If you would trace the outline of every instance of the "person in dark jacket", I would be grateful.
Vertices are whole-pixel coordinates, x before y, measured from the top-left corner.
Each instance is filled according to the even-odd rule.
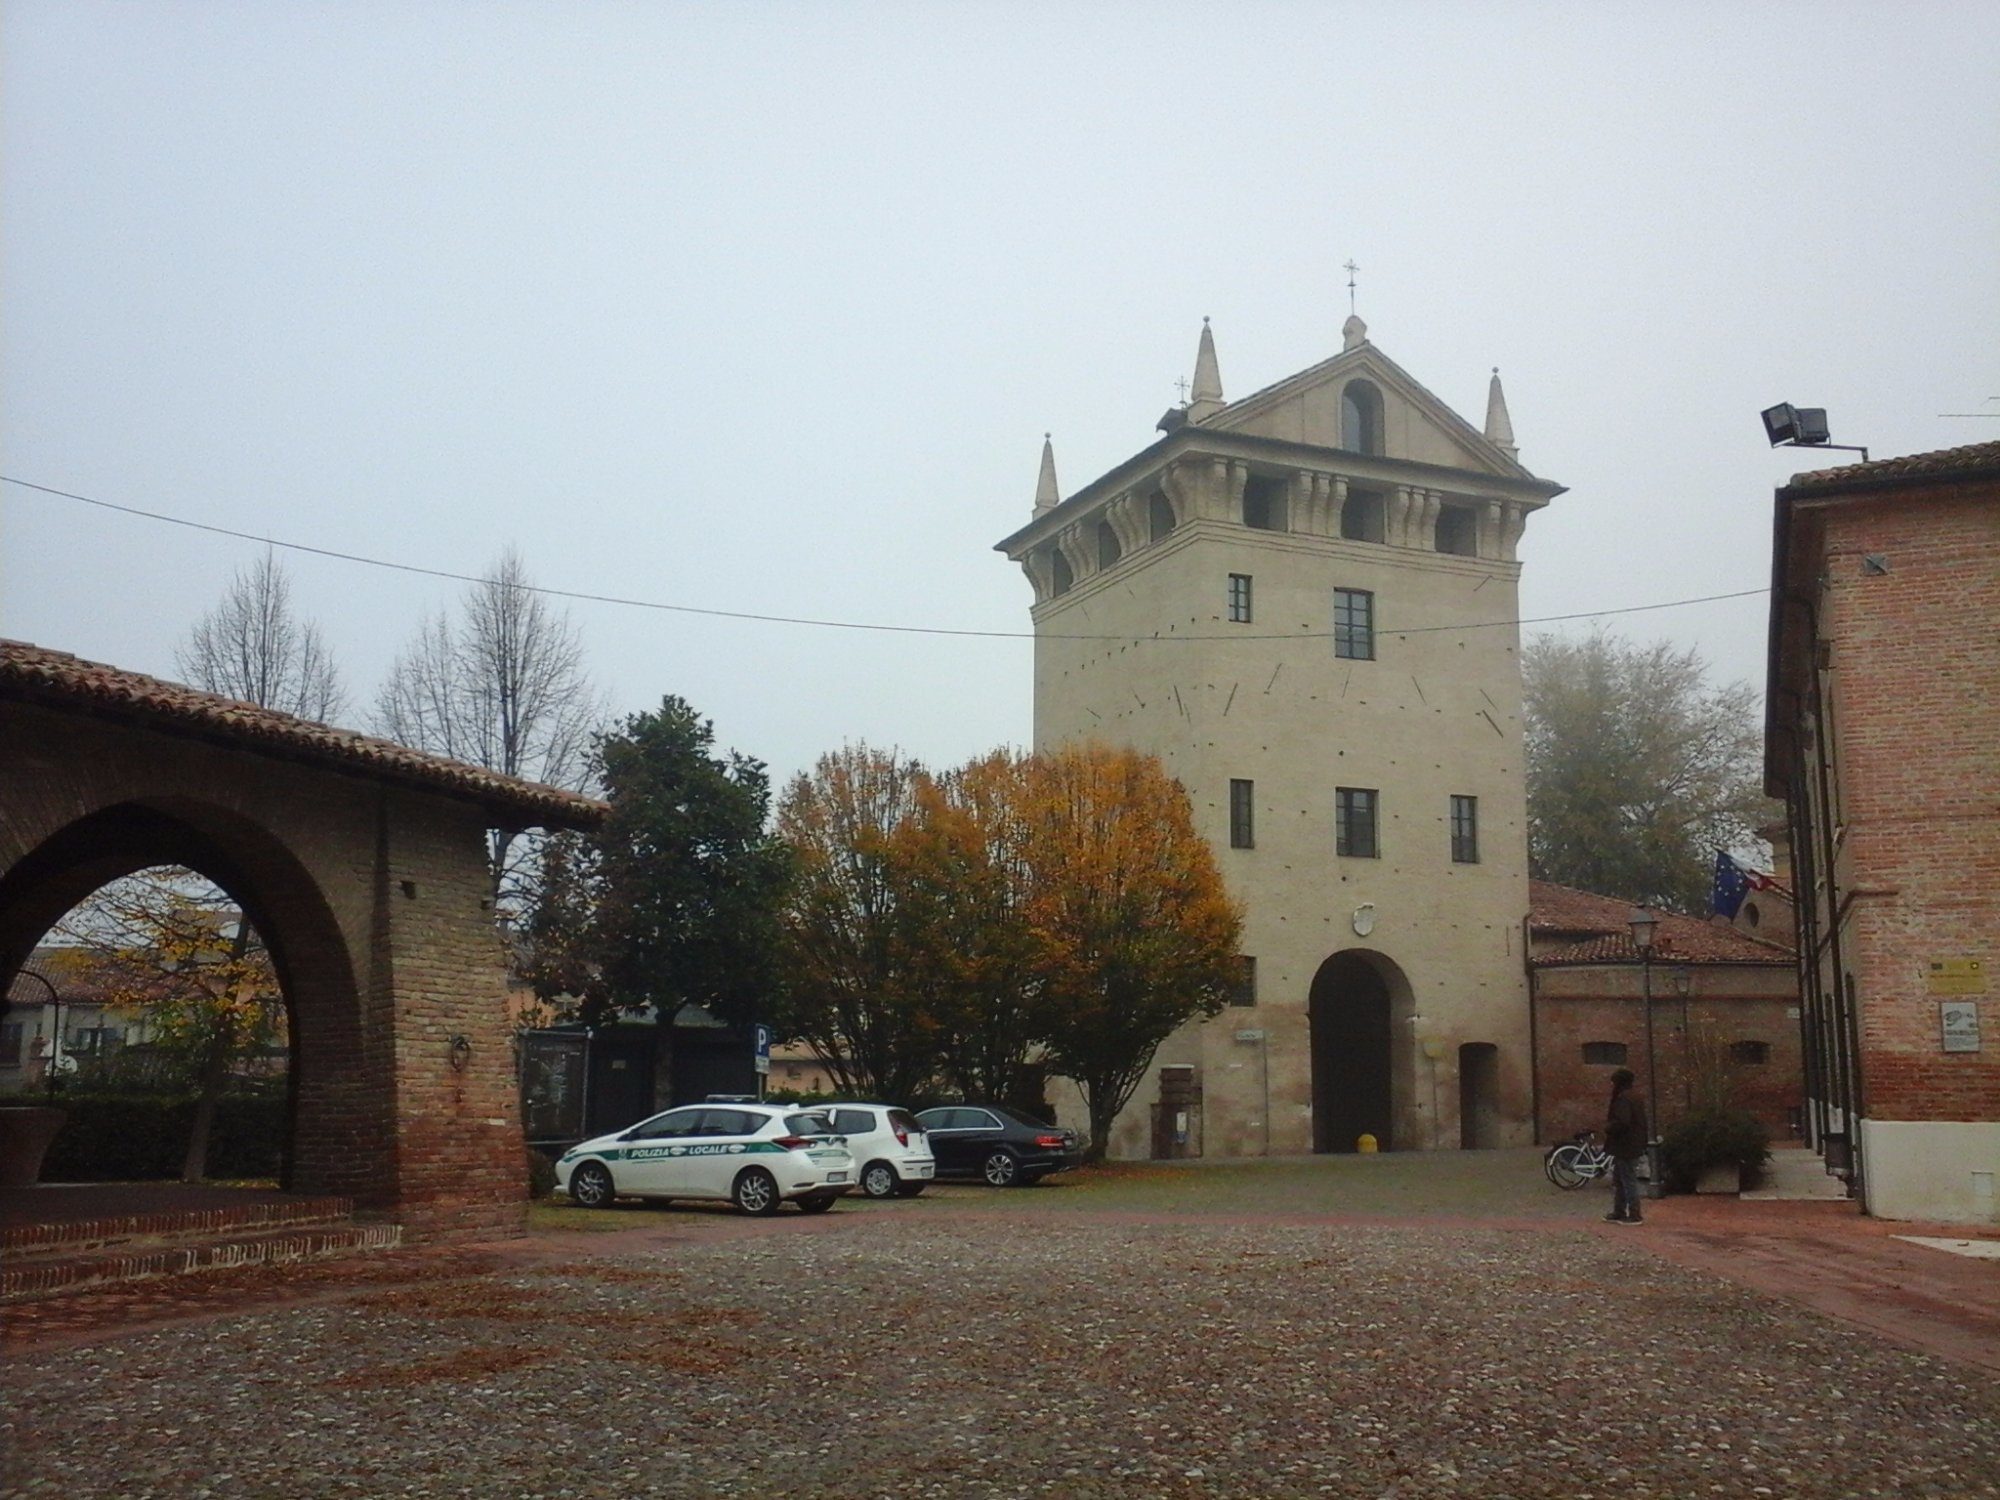
[[[1636,1224],[1641,1222],[1637,1184],[1637,1162],[1648,1150],[1648,1124],[1645,1103],[1634,1091],[1635,1076],[1630,1070],[1621,1068],[1612,1074],[1612,1090],[1605,1133],[1605,1147],[1613,1159],[1613,1209],[1606,1219],[1613,1223]]]

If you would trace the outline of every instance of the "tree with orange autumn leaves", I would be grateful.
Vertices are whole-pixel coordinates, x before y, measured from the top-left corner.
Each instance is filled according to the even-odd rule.
[[[939,777],[888,752],[850,746],[794,780],[780,806],[777,831],[793,849],[796,879],[784,911],[786,994],[779,1030],[812,1045],[847,1091],[911,1101],[942,1085],[971,1098],[1013,1103],[1036,1098],[1048,1073],[1073,1078],[1087,1097],[1093,1153],[1101,1156],[1111,1122],[1130,1099],[1161,1042],[1186,1020],[1219,1011],[1235,981],[1240,912],[1227,900],[1209,845],[1195,832],[1184,792],[1151,756],[1086,743],[1035,756],[998,751]]]

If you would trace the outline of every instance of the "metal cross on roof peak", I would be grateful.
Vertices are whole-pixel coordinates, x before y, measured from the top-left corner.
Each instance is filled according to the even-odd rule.
[[[1348,280],[1347,284],[1350,294],[1350,315],[1356,314],[1355,298],[1356,276],[1360,268],[1351,257],[1344,264],[1342,268],[1348,272]]]

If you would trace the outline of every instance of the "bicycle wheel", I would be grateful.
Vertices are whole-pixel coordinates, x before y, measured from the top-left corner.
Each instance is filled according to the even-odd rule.
[[[1547,1166],[1548,1177],[1559,1187],[1569,1191],[1579,1188],[1596,1175],[1584,1165],[1582,1147],[1572,1144],[1559,1148],[1550,1155]]]
[[[1554,1164],[1557,1153],[1566,1148],[1560,1145],[1552,1148],[1545,1154],[1544,1163],[1545,1175],[1552,1184],[1556,1181]]]

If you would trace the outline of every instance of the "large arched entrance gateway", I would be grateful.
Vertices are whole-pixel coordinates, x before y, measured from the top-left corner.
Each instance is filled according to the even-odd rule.
[[[292,1143],[285,1187],[301,1193],[341,1196],[398,1219],[413,1238],[517,1232],[523,1222],[524,1178],[502,950],[492,910],[485,838],[488,828],[590,828],[605,812],[594,800],[20,643],[0,642],[0,994],[52,925],[81,898],[113,878],[156,864],[195,870],[229,893],[268,943],[293,1032]]]
[[[1361,1135],[1372,1136],[1381,1151],[1419,1143],[1398,1140],[1395,1125],[1400,1101],[1395,1083],[1409,1040],[1399,1035],[1398,1017],[1406,1022],[1410,1011],[1409,986],[1399,967],[1382,955],[1368,950],[1351,950],[1328,957],[1315,975],[1309,997],[1314,1147],[1315,1152],[1354,1152]]]

